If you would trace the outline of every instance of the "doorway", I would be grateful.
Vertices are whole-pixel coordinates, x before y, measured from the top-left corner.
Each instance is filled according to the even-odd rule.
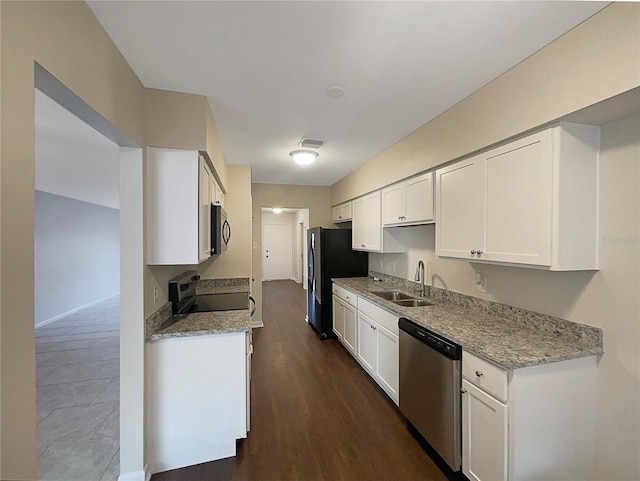
[[[37,471],[39,480],[80,479],[88,481],[115,480],[119,473],[119,348],[120,341],[119,304],[120,283],[119,174],[120,147],[37,89],[34,94],[35,106],[35,136],[34,299],[36,351]]]
[[[96,359],[97,365],[80,361],[70,375],[62,365],[50,365],[37,374],[38,382],[50,375],[57,377],[60,386],[51,389],[75,403],[81,398],[91,398],[91,403],[99,406],[105,412],[89,414],[87,423],[82,423],[72,434],[67,431],[68,412],[64,412],[65,406],[61,405],[40,411],[35,423],[49,422],[55,426],[46,437],[38,438],[38,457],[53,462],[57,467],[47,475],[39,475],[38,479],[116,480],[121,473],[143,472],[144,464],[143,453],[131,446],[141,446],[145,435],[142,429],[144,410],[144,330],[139,328],[144,322],[144,281],[143,192],[143,160],[142,149],[124,135],[119,130],[43,68],[35,64],[35,89],[56,103],[65,111],[86,124],[113,143],[114,161],[119,173],[115,177],[115,190],[119,205],[118,219],[119,231],[114,237],[121,248],[117,256],[108,259],[120,279],[114,290],[117,295],[79,305],[75,308],[64,307],[59,318],[41,322],[41,328],[62,329],[57,339],[51,339],[47,349],[37,348],[41,363],[56,357],[64,362],[63,350],[54,347],[68,347],[68,342],[80,341],[81,345],[74,354],[94,354],[108,359]],[[85,441],[80,449],[91,451],[94,444],[102,458],[97,464],[91,457],[62,445],[52,448],[47,441],[54,440],[67,442],[72,439]],[[98,315],[100,322],[79,327],[67,324],[70,316],[87,318],[85,307],[94,308],[102,312]],[[57,169],[59,175],[74,178],[79,173],[74,169]],[[103,256],[102,249],[96,247],[92,252],[94,259]],[[54,290],[57,285],[54,276],[46,285]],[[94,339],[77,339],[77,335],[94,334]],[[80,182],[75,185],[81,189],[92,188],[87,183]],[[103,339],[104,346],[97,346],[96,339]],[[44,396],[50,402],[55,402],[54,397]],[[126,365],[127,369],[121,370],[119,364]],[[88,381],[87,385],[73,383]],[[34,308],[37,295],[34,289]],[[91,383],[93,377],[101,381]],[[87,410],[94,411],[94,405]],[[120,425],[123,431],[118,434]],[[119,336],[112,335],[119,331]]]
[[[268,281],[273,280],[285,280],[292,279],[293,238],[291,224],[276,224],[266,223],[264,226],[264,243],[263,266],[264,280]]]

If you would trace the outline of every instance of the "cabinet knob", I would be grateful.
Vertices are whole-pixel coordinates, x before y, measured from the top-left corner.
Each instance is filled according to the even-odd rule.
[[[470,253],[471,255],[475,255],[476,253],[476,251],[475,250],[471,250]]]
[[[475,374],[477,377],[481,377],[483,376],[483,372],[481,371],[476,371]]]
[[[461,393],[463,394],[467,393],[467,390],[465,388],[461,388]]]
[[[483,252],[480,250],[478,250],[477,252],[478,258],[481,254],[482,255]]]
[[[361,244],[361,248],[362,246],[363,248],[367,246],[363,245],[365,244]]]

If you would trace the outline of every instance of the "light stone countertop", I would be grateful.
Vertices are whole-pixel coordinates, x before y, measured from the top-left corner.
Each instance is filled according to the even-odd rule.
[[[156,341],[166,339],[238,332],[247,332],[251,330],[251,318],[249,309],[190,313],[172,316],[171,303],[168,302],[146,319],[146,341]],[[223,278],[221,279],[200,279],[195,292],[199,295],[249,292],[249,278]]]
[[[251,330],[251,321],[249,309],[192,313],[172,316],[160,327],[149,334],[146,340],[153,341],[165,339],[237,332],[247,332]]]
[[[357,294],[400,317],[406,318],[462,346],[462,348],[507,370],[595,355],[603,353],[602,330],[581,324],[495,303],[491,308],[500,312],[500,317],[484,308],[476,308],[471,300],[468,306],[448,302],[435,296],[433,306],[403,307],[375,295],[371,291],[401,291],[417,297],[416,293],[387,282],[374,281],[369,278],[341,278],[333,280],[336,284]]]

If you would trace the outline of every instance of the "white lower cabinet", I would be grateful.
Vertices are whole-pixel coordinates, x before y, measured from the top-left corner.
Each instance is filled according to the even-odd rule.
[[[333,312],[333,331],[338,339],[347,349],[352,355],[356,356],[356,335],[357,331],[356,316],[357,296],[351,292],[333,284],[332,288],[333,290],[332,302]]]
[[[350,352],[355,355],[356,351],[357,335],[357,318],[356,309],[352,306],[348,304],[344,304],[344,328],[343,343]]]
[[[155,473],[229,457],[236,455],[236,439],[246,438],[249,429],[250,369],[252,347],[251,333],[239,332],[226,334],[198,336],[160,340],[147,343],[146,356],[146,450],[151,472]]]
[[[470,481],[586,481],[594,479],[596,396],[596,356],[557,362],[505,371],[465,351],[462,362],[462,471]]]
[[[333,331],[344,346],[397,405],[399,401],[399,356],[398,317],[391,313],[379,307],[365,298],[339,286],[333,283]]]
[[[358,311],[358,339],[357,358],[361,365],[373,376],[375,376],[377,366],[376,339],[377,336],[375,331],[376,327],[376,323],[364,313]]]
[[[507,468],[507,406],[467,381],[463,379],[462,384],[463,391],[462,402],[463,448],[462,453],[464,474],[472,481],[506,481]]]
[[[335,293],[332,297],[333,323],[333,327],[332,329],[337,338],[342,342],[343,338],[344,338],[345,316],[344,308],[345,302],[341,300]]]
[[[358,342],[357,359],[364,368],[370,373],[373,378],[395,403],[399,404],[399,372],[398,317],[359,296],[357,317],[358,321],[358,329],[357,336]]]

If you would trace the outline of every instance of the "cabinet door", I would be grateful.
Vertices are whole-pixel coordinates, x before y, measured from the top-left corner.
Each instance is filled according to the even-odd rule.
[[[484,253],[481,258],[498,261],[542,265],[551,265],[552,192],[553,160],[551,130],[547,130],[490,151],[484,154],[486,178],[484,189],[485,202],[485,242]]]
[[[199,221],[201,206],[199,196],[199,157],[197,151],[193,151],[147,147],[145,171],[146,246],[147,265],[196,265],[200,259],[200,231]]]
[[[398,405],[399,371],[399,355],[398,336],[392,333],[378,324],[375,330],[377,334],[377,367],[376,374],[377,380],[394,401]]]
[[[373,375],[374,377],[377,369],[376,354],[377,348],[376,331],[375,322],[361,312],[358,312],[358,331],[357,336],[358,342],[357,357],[362,366]]]
[[[211,198],[212,176],[207,165],[202,156],[200,156],[199,167],[199,183],[200,185],[199,196],[199,261],[201,262],[207,259],[211,256]]]
[[[335,223],[342,222],[342,207],[340,206],[336,206],[332,208],[332,221]]]
[[[368,195],[365,199],[365,214],[366,223],[365,225],[366,249],[370,251],[382,251],[382,236],[381,213],[381,195],[380,190],[376,192]]]
[[[462,384],[463,389],[462,400],[462,448],[463,472],[470,481],[507,481],[507,462],[508,458],[507,445],[507,406],[463,379]]]
[[[352,248],[355,250],[362,250],[366,249],[366,239],[367,215],[365,198],[360,198],[354,201],[353,200],[352,237]]]
[[[343,204],[341,210],[341,217],[343,221],[347,221],[352,219],[352,203],[350,202],[346,202],[348,203]]]
[[[357,328],[356,315],[356,311],[354,307],[348,304],[344,304],[344,329],[343,342],[345,346],[351,353],[355,355],[356,351]]]
[[[436,171],[436,254],[440,256],[470,259],[476,258],[475,252],[484,250],[484,233],[483,161],[481,157],[474,157]]]
[[[333,295],[333,331],[340,340],[342,340],[344,336],[345,320],[345,303],[340,299],[337,296]]]
[[[383,225],[392,225],[404,222],[406,218],[405,211],[405,189],[404,184],[397,184],[382,191],[382,217]]]
[[[432,173],[428,173],[410,180],[405,183],[405,222],[424,222],[433,220],[434,213],[433,210],[433,177]]]

